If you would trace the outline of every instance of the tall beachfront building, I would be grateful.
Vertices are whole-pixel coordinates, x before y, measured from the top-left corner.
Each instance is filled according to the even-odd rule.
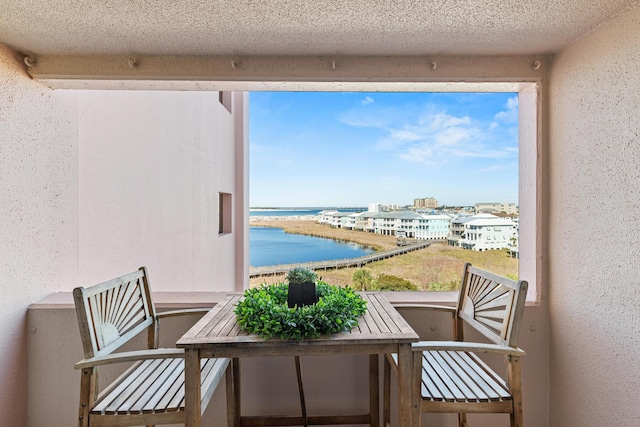
[[[427,197],[425,198],[418,198],[414,199],[414,208],[419,209],[421,208],[426,209],[434,209],[438,207],[438,201],[433,197]]]

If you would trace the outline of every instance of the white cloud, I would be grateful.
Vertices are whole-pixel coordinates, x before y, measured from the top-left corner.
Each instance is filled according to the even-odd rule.
[[[494,117],[495,120],[509,123],[513,123],[517,122],[518,118],[518,100],[517,95],[513,97],[508,99],[507,103],[505,106],[505,110],[497,113]]]
[[[488,130],[483,130],[480,124],[473,122],[469,116],[458,117],[441,112],[430,112],[417,120],[417,124],[407,125],[397,128],[389,128],[387,137],[378,143],[377,148],[382,150],[391,151],[403,160],[433,165],[446,163],[456,158],[470,158],[501,159],[513,157],[514,153],[501,147],[496,147],[489,135],[490,125]]]
[[[498,122],[481,123],[467,115],[459,116],[448,114],[445,110],[429,104],[422,115],[413,117],[404,110],[402,115],[398,111],[380,110],[376,109],[351,111],[338,118],[341,122],[351,126],[378,129],[384,132],[385,136],[376,142],[375,148],[389,153],[406,161],[434,165],[440,165],[451,161],[456,158],[501,159],[517,157],[517,150],[508,149],[500,138],[494,134],[494,130],[501,127]],[[517,96],[508,100],[506,107],[510,114],[515,114],[517,121]]]
[[[374,103],[375,101],[372,97],[368,96],[366,96],[362,101],[362,105],[368,105]]]

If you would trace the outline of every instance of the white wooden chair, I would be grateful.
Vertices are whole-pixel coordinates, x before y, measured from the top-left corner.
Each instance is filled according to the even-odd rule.
[[[459,427],[468,427],[466,413],[510,413],[511,427],[523,427],[520,358],[526,353],[517,347],[517,338],[525,305],[525,299],[528,285],[526,281],[514,281],[465,264],[457,307],[405,304],[395,304],[397,308],[446,311],[452,313],[454,336],[454,341],[422,341],[412,345],[414,359],[412,392],[415,407],[414,424],[420,426],[422,413],[458,413]],[[397,357],[392,354],[385,357],[384,381],[384,421],[387,426],[390,419],[390,367],[396,367]],[[480,356],[486,353],[505,355],[506,375],[500,376],[485,363]],[[463,341],[463,324],[469,325],[493,343],[480,343]]]
[[[163,318],[196,313],[205,313],[209,309],[190,309],[157,313],[152,302],[146,267],[134,272],[88,288],[77,287],[73,292],[85,358],[74,366],[82,371],[78,426],[82,427],[147,425],[181,423],[185,422],[184,401],[184,354],[182,349],[158,349],[159,320]],[[229,360],[222,358],[202,359],[201,376],[203,412],[222,377],[227,371],[227,409],[233,408],[232,376]],[[98,367],[114,363],[131,363],[130,367],[118,378],[100,391],[98,387]],[[147,333],[147,349],[136,351],[113,353],[121,346],[146,329]]]

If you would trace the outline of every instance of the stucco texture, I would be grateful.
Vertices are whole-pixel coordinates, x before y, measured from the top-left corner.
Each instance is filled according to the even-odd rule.
[[[551,344],[550,355],[550,426],[623,426],[640,425],[640,408],[637,397],[640,381],[640,281],[637,261],[640,257],[640,84],[638,77],[640,59],[640,9],[637,8],[582,39],[556,57],[552,67],[550,93],[550,145],[549,263]]]
[[[148,267],[152,290],[157,291],[213,291],[234,290],[235,235],[218,235],[218,192],[234,194],[234,117],[220,104],[217,92],[76,91],[81,118],[79,125],[81,137],[80,152],[80,209],[79,276],[81,285],[90,285],[134,270],[143,265]]]
[[[154,291],[235,290],[237,240],[242,242],[244,232],[218,235],[218,192],[230,193],[244,199],[237,191],[236,156],[245,154],[235,148],[235,117],[219,103],[217,92],[81,92],[50,89],[32,80],[25,72],[21,56],[0,44],[0,230],[0,412],[3,426],[29,425],[27,378],[27,336],[38,331],[27,330],[27,310],[29,305],[54,292],[71,290],[78,285],[89,286],[147,265]],[[244,116],[242,104],[237,110]]]
[[[77,276],[77,132],[73,107],[59,94],[31,80],[24,71],[20,59],[4,46],[0,45],[0,284],[2,291],[0,302],[0,410],[3,426],[19,426],[27,424],[27,371],[26,367],[27,339],[26,316],[28,304],[50,293],[76,284]]]

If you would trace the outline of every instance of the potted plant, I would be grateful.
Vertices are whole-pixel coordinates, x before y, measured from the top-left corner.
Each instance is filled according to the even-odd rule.
[[[288,296],[287,301],[289,309],[296,306],[300,307],[317,303],[318,299],[316,289],[317,274],[313,271],[304,267],[295,267],[287,272],[285,278],[288,283]]]

